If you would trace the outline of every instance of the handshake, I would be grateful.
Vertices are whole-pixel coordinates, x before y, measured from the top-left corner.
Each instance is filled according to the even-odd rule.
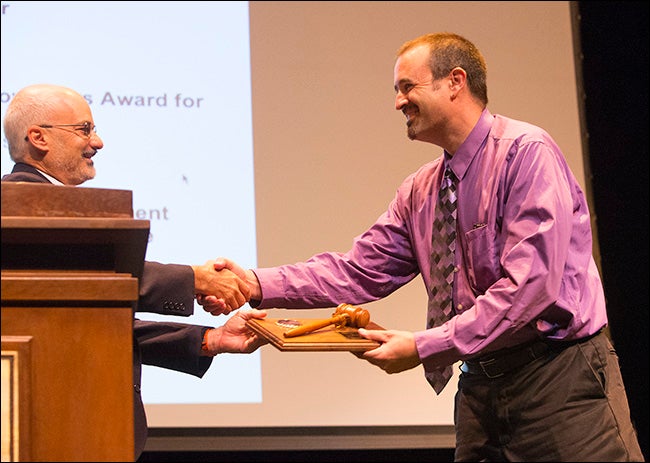
[[[213,315],[227,315],[251,300],[261,300],[261,293],[259,283],[254,273],[250,270],[245,270],[230,259],[220,258],[208,261],[202,265],[193,265],[196,300],[205,310]]]
[[[261,296],[260,286],[254,273],[250,270],[246,271],[231,260],[222,257],[199,266],[193,266],[195,295],[197,301],[205,310],[213,315],[227,315],[238,309],[253,297],[259,300]],[[212,356],[223,352],[236,353],[250,353],[269,342],[264,338],[259,336],[247,326],[247,322],[252,319],[261,319],[266,316],[266,312],[253,309],[242,309],[219,328],[207,330],[202,347],[203,355]]]

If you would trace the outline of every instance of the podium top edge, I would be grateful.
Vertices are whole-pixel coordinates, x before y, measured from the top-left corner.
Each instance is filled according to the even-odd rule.
[[[133,218],[133,208],[132,204],[133,194],[130,190],[109,189],[53,185],[45,183],[17,182],[1,182],[1,188],[2,216],[61,217],[110,217]]]

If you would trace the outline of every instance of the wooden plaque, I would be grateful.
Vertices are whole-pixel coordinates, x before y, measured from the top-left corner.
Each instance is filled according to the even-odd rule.
[[[271,344],[281,351],[333,351],[364,352],[378,347],[380,343],[360,337],[357,328],[345,326],[341,327],[330,325],[309,333],[293,337],[285,337],[284,333],[295,327],[314,322],[314,319],[294,318],[268,318],[264,319],[252,319],[247,322],[247,326],[260,335],[269,340]],[[368,329],[383,329],[382,327],[370,321],[366,327]]]

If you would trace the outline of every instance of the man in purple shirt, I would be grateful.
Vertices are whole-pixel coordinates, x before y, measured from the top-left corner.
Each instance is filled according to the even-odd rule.
[[[247,278],[251,289],[251,305],[259,307],[310,308],[335,306],[342,302],[360,304],[387,296],[421,274],[431,300],[434,284],[430,275],[434,213],[444,170],[448,167],[456,177],[457,215],[452,318],[441,325],[420,332],[360,330],[361,335],[382,345],[359,356],[389,373],[397,373],[422,365],[426,373],[463,361],[455,401],[456,461],[643,461],[643,457],[632,422],[617,357],[605,332],[607,316],[602,284],[592,254],[590,218],[586,199],[555,141],[539,127],[490,113],[487,107],[486,63],[475,45],[453,33],[427,34],[408,42],[399,49],[394,69],[395,107],[406,116],[407,138],[442,146],[445,155],[426,164],[404,180],[386,211],[366,232],[356,238],[348,253],[323,252],[302,263],[245,271],[227,259],[220,264]]]

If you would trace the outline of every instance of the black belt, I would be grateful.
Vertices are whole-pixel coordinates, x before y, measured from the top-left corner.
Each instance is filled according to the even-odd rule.
[[[521,367],[535,360],[544,356],[550,351],[558,352],[569,346],[584,342],[600,334],[600,331],[592,335],[579,339],[571,341],[538,341],[515,347],[508,349],[497,351],[475,359],[465,361],[461,364],[460,368],[462,372],[474,375],[481,375],[490,378],[497,378],[502,376],[511,371]]]
[[[540,341],[534,343],[504,351],[498,351],[473,360],[468,360],[463,362],[460,368],[462,372],[474,375],[481,375],[490,378],[497,378],[502,376],[506,373],[515,369],[523,366],[544,355],[548,352],[549,348],[548,344]]]

